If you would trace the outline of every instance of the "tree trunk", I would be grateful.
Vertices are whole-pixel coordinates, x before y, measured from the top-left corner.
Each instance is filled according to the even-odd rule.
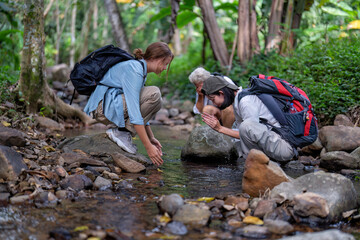
[[[101,39],[101,45],[105,45],[108,40],[107,41],[108,37],[108,19],[106,16],[104,19],[103,26],[102,39],[101,37],[102,41]]]
[[[98,5],[96,0],[94,3],[93,23],[93,29],[94,33],[93,34],[93,38],[95,41],[96,42],[98,38],[98,31],[97,33],[98,27]]]
[[[58,0],[56,0],[56,12],[55,10],[56,16],[56,39],[55,46],[56,50],[55,57],[55,64],[57,65],[59,62],[59,58],[60,38],[59,40],[60,32],[60,17],[59,4]]]
[[[179,6],[180,0],[172,0],[170,1],[171,5],[171,19],[170,26],[165,36],[162,37],[162,41],[167,42],[165,43],[170,43],[172,40],[176,30],[177,30],[177,27],[176,18],[178,14],[178,12],[180,8]],[[176,41],[175,39],[175,43],[176,45]],[[177,55],[176,52],[175,55]]]
[[[45,66],[44,61],[44,43],[45,39],[44,28],[44,17],[43,13],[44,7],[44,0],[25,0],[24,9],[24,16],[23,21],[24,25],[23,44],[20,79],[19,82],[19,95],[25,99],[26,105],[26,112],[29,113],[36,114],[40,106],[49,106],[62,116],[69,117],[75,116],[81,119],[85,124],[90,124],[95,122],[83,112],[72,107],[61,101],[49,87],[44,76],[44,70]]]
[[[291,29],[299,29],[303,11],[304,13],[305,4],[306,0],[297,0],[296,6],[295,9],[293,16],[292,26]],[[290,46],[294,49],[296,45],[296,36],[294,32],[292,30],[289,41],[290,42]]]
[[[73,7],[72,11],[71,24],[71,38],[70,55],[70,59],[69,64],[70,62],[70,68],[74,68],[73,67],[75,63],[75,52],[76,46],[75,48],[76,32],[76,24],[77,6],[77,0],[74,0],[73,3],[72,7]]]
[[[267,52],[274,48],[277,49],[279,48],[279,44],[281,40],[281,34],[280,29],[281,23],[282,9],[283,11],[284,0],[274,0],[272,1],[271,12],[268,27],[268,36],[267,36],[265,49]]]
[[[201,9],[203,18],[204,26],[207,32],[207,34],[210,40],[211,47],[213,51],[215,58],[220,62],[221,66],[225,68],[228,67],[229,63],[229,55],[225,42],[223,38],[216,20],[214,8],[212,2],[212,0],[197,0],[198,4]]]
[[[288,0],[288,4],[287,8],[286,13],[284,28],[284,32],[283,37],[281,43],[280,54],[285,55],[286,55],[292,50],[292,46],[290,44],[290,38],[293,15],[294,5],[294,0]]]
[[[94,1],[90,1],[89,9],[85,18],[84,24],[82,28],[82,39],[83,43],[82,44],[82,48],[80,56],[80,59],[82,59],[87,56],[89,51],[88,46],[88,36],[90,31],[91,21],[91,20],[93,13],[94,8],[93,7]]]
[[[182,51],[180,35],[180,30],[177,28],[175,28],[174,31],[173,39],[174,51],[175,56],[176,56],[180,55]]]
[[[258,54],[260,52],[260,48],[258,36],[257,22],[257,18],[256,11],[255,9],[257,0],[250,0],[250,23],[250,42],[252,53],[252,57],[254,54]]]
[[[250,8],[249,10],[251,0],[239,0],[238,19],[238,44],[237,51],[240,62],[244,64],[246,62],[250,59],[251,55],[250,31]]]
[[[129,52],[130,52],[130,48],[128,42],[125,30],[123,26],[121,15],[115,0],[104,0],[105,6],[106,7],[113,30],[113,34],[115,39],[116,44],[121,48]]]

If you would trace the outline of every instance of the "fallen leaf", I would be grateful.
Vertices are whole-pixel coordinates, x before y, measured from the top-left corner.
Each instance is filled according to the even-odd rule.
[[[167,223],[172,219],[166,214],[164,214],[164,215],[160,217],[160,222],[163,223]]]
[[[88,226],[79,226],[75,228],[74,231],[84,231],[89,229]]]
[[[252,216],[248,216],[244,218],[243,221],[244,223],[249,224],[262,225],[265,223],[262,220],[257,217]]]
[[[1,122],[3,126],[7,127],[11,126],[11,124],[5,121],[3,121]]]
[[[48,145],[43,147],[47,152],[53,152],[56,150],[51,146]]]
[[[208,203],[214,200],[216,198],[212,197],[200,197],[202,198],[198,198],[197,201],[200,202],[204,202]]]
[[[158,173],[159,172],[163,172],[164,171],[159,168],[157,168]]]

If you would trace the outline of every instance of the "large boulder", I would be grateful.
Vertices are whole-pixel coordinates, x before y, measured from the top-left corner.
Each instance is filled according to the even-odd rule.
[[[21,155],[9,147],[0,145],[0,178],[2,178],[6,180],[16,180],[19,175],[22,171],[23,169],[27,170],[28,168],[23,159]]]
[[[66,139],[57,147],[65,152],[72,152],[72,150],[79,149],[89,154],[100,154],[100,155],[105,153],[110,155],[115,153],[119,153],[125,156],[142,164],[151,166],[152,162],[144,156],[138,153],[136,154],[131,154],[124,151],[115,143],[109,139],[105,133],[99,133],[101,134],[87,135],[83,135],[71,138]]]
[[[25,137],[25,134],[18,130],[10,128],[0,126],[0,145],[11,146],[16,146],[21,147],[25,146],[26,141],[24,137]]]
[[[332,151],[321,155],[320,167],[333,171],[338,171],[342,169],[359,169],[360,167],[360,158],[357,158],[355,154],[353,154],[353,155],[343,151]]]
[[[326,126],[321,128],[319,132],[319,137],[322,143],[325,147],[328,152],[335,151],[352,151],[360,146],[360,127],[338,126]]]
[[[188,140],[181,152],[181,159],[186,160],[200,162],[217,162],[217,163],[229,161],[234,161],[238,158],[238,154],[231,137],[217,132],[206,125],[194,128],[190,135]]]
[[[341,219],[343,212],[357,208],[357,195],[353,183],[348,179],[340,174],[332,173],[326,173],[320,170],[319,172],[311,173],[304,175],[290,182],[284,182],[273,188],[271,192],[270,198],[275,199],[279,202],[283,202],[287,200],[292,201],[294,200],[295,196],[305,193],[314,193],[320,199],[325,199],[330,212],[324,220],[324,222],[335,222]]]
[[[345,126],[354,127],[354,123],[351,122],[350,118],[343,114],[339,114],[335,117],[334,124],[336,126]]]
[[[63,125],[51,119],[46,117],[36,116],[35,118],[36,124],[38,128],[50,131],[64,131],[65,129]]]
[[[252,149],[249,153],[247,158],[245,162],[245,168],[242,181],[242,188],[243,192],[247,193],[253,197],[258,197],[259,195],[264,193],[267,189],[271,189],[281,183],[291,181],[291,178],[289,178],[277,163],[273,162],[260,150]]]

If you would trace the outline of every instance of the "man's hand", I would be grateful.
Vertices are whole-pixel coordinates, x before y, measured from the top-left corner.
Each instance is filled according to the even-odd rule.
[[[203,83],[199,83],[195,85],[196,89],[196,93],[197,92],[199,96],[203,96],[204,95],[201,91],[202,89]]]
[[[219,131],[221,127],[219,120],[214,116],[206,113],[203,113],[202,116],[203,121],[209,126],[216,131]]]

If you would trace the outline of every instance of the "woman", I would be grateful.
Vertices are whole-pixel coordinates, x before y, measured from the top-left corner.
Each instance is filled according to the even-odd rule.
[[[239,150],[240,156],[246,159],[248,154],[251,149],[257,149],[262,151],[271,158],[281,161],[286,161],[291,160],[295,153],[292,146],[278,134],[271,130],[271,126],[282,127],[279,123],[261,100],[255,95],[247,95],[243,97],[238,102],[238,97],[242,90],[236,86],[228,82],[220,76],[212,76],[205,81],[201,90],[217,107],[225,108],[233,104],[236,123],[239,128],[238,130],[230,129],[220,125],[219,121],[213,116],[206,113],[202,114],[203,121],[212,128],[220,133],[239,139]],[[264,124],[260,122],[266,122],[270,124]]]
[[[138,135],[146,150],[149,157],[154,164],[159,165],[163,164],[162,155],[162,147],[160,143],[154,136],[148,122],[160,109],[162,104],[161,95],[159,88],[152,86],[145,87],[147,73],[153,72],[158,74],[167,69],[167,74],[174,56],[166,43],[156,42],[149,45],[144,54],[141,49],[136,49],[134,53],[136,60],[132,60],[121,62],[113,66],[109,70],[104,76],[100,83],[90,97],[84,111],[88,114],[92,113],[96,120],[107,125],[110,124],[115,128],[108,129],[106,132],[110,139],[117,143],[122,149],[130,153],[136,153],[137,149],[132,142],[132,136]]]
[[[196,97],[195,104],[192,111],[196,114],[206,113],[215,116],[220,121],[221,125],[226,127],[231,128],[235,120],[234,114],[232,105],[224,109],[220,109],[214,105],[212,101],[207,98],[201,91],[204,81],[211,76],[210,72],[201,67],[197,67],[189,76],[190,82],[194,84],[196,88]],[[224,76],[222,77],[230,83],[236,85],[229,77]]]

